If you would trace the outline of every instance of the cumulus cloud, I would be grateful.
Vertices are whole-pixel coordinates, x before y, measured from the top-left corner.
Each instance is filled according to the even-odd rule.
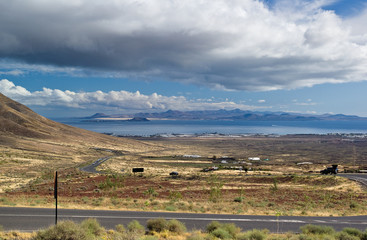
[[[212,99],[205,100],[201,99],[197,100],[189,100],[182,96],[165,96],[154,93],[150,95],[144,95],[139,92],[117,91],[104,92],[100,91],[90,92],[83,92],[63,91],[56,89],[43,88],[43,90],[31,92],[21,86],[17,86],[12,82],[3,78],[0,82],[0,92],[5,95],[28,106],[57,107],[64,107],[82,109],[89,109],[95,111],[113,110],[128,113],[139,111],[152,111],[179,110],[183,111],[196,110],[238,109],[249,110],[255,109],[256,107],[243,104],[239,104],[231,101],[215,101]]]
[[[352,19],[342,19],[331,11],[322,10],[323,6],[329,4],[331,0],[278,0],[272,8],[259,0],[157,0],[143,1],[139,0],[101,1],[94,0],[64,1],[59,0],[51,1],[32,0],[26,1],[0,1],[0,58],[41,66],[55,66],[68,69],[78,69],[134,78],[163,78],[167,80],[196,84],[218,89],[243,90],[267,90],[299,88],[324,83],[335,83],[366,80],[367,72],[367,31],[364,27],[367,11]]]

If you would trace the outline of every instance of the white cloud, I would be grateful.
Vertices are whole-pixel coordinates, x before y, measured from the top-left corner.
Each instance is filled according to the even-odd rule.
[[[114,110],[129,113],[137,111],[163,111],[171,109],[184,111],[193,110],[204,110],[233,109],[238,108],[244,110],[251,110],[257,107],[237,103],[229,101],[214,102],[213,99],[205,100],[201,99],[195,100],[189,100],[182,96],[165,96],[154,93],[150,95],[144,95],[139,92],[117,91],[104,92],[100,91],[90,92],[83,92],[63,91],[56,89],[43,88],[43,90],[31,92],[21,86],[17,86],[12,82],[3,78],[0,82],[0,92],[5,95],[28,106],[59,107],[64,107],[84,109],[89,109],[93,111]]]
[[[5,75],[18,76],[24,74],[24,72],[20,70],[16,69],[17,70],[4,71],[0,71],[0,75]]]
[[[14,86],[16,85],[12,82],[5,79],[4,79],[0,81],[0,92],[7,96],[30,96],[31,94],[28,90],[20,86]]]
[[[259,102],[257,103],[265,103],[267,101],[262,99],[257,101]]]
[[[332,0],[278,0],[273,8],[269,8],[264,2],[257,0],[154,0],[147,1],[127,0],[102,2],[94,0],[65,1],[57,0],[53,1],[30,0],[26,1],[0,1],[2,12],[0,16],[0,58],[27,63],[22,66],[37,71],[61,71],[76,74],[86,71],[90,74],[101,74],[141,79],[163,78],[167,80],[191,83],[224,90],[261,90],[290,89],[316,85],[316,84],[361,81],[367,79],[367,31],[365,27],[367,11],[353,18],[341,18],[331,11],[321,10],[322,6],[330,4]]]

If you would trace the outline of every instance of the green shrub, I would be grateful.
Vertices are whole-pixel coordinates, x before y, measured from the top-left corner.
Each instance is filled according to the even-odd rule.
[[[264,231],[262,231],[257,229],[253,229],[253,230],[237,235],[237,239],[240,240],[262,240],[266,239],[267,235],[268,234]]]
[[[354,228],[350,228],[349,227],[345,228],[341,231],[344,232],[350,235],[355,236],[359,238],[361,238],[363,234],[363,232],[358,229]]]
[[[183,197],[181,193],[182,192],[174,191],[170,191],[169,195],[169,199],[172,201],[177,202],[175,201],[180,201]]]
[[[356,202],[354,202],[354,201],[350,203],[350,209],[354,209],[355,210],[360,208],[360,204]]]
[[[125,233],[126,231],[126,230],[123,224],[119,224],[115,226],[116,231],[120,233]]]
[[[197,233],[192,233],[191,235],[186,238],[186,240],[205,240],[205,239],[201,234],[196,232]]]
[[[165,210],[170,211],[176,211],[176,207],[171,205],[167,205],[169,206],[166,206]]]
[[[153,232],[158,232],[158,233],[163,231],[167,229],[167,221],[165,219],[161,218],[156,218],[158,219],[151,219],[147,221],[147,227],[149,231]]]
[[[35,237],[34,236],[34,240],[71,240],[75,239],[82,240],[88,240],[87,234],[84,229],[79,226],[73,222],[71,221],[62,221],[57,224],[57,225],[49,227],[49,228],[44,230],[38,231]]]
[[[271,236],[267,238],[265,239],[267,240],[289,240],[289,237],[281,236]]]
[[[343,231],[336,234],[336,239],[339,240],[360,240],[360,238],[356,236],[351,235],[346,232]]]
[[[243,197],[236,197],[234,200],[234,202],[242,203],[245,198]]]
[[[151,187],[144,192],[145,195],[149,195],[153,197],[159,196],[158,195],[158,193],[154,190],[155,189]]]
[[[130,233],[134,233],[143,235],[145,233],[145,229],[144,226],[141,225],[139,221],[135,220],[134,220],[130,222],[127,227],[128,228],[128,232]]]
[[[171,220],[169,220],[167,224],[168,230],[171,232],[179,234],[185,233],[187,230],[187,229],[184,223],[181,222],[177,220],[173,219]]]
[[[141,238],[138,239],[140,240],[159,240],[159,238],[155,236],[149,235],[147,236],[145,236]]]
[[[221,227],[221,224],[217,221],[213,221],[207,225],[206,228],[207,232],[210,233],[217,229]]]
[[[0,232],[4,231],[4,228],[1,224],[0,227]]]
[[[300,228],[301,232],[305,234],[309,234],[320,235],[324,234],[331,235],[335,233],[335,231],[332,227],[328,226],[315,225],[309,224],[301,227]]]
[[[241,229],[238,227],[233,223],[225,223],[227,224],[223,224],[221,228],[225,229],[233,238],[237,237],[235,236],[240,233]]]
[[[105,230],[99,223],[95,218],[89,218],[91,219],[87,219],[81,222],[81,227],[89,234],[93,236],[101,236]]]
[[[212,235],[220,239],[232,239],[232,237],[230,233],[229,232],[222,228],[219,228],[215,229],[215,230],[211,232],[211,236]]]
[[[319,239],[315,239],[314,237],[308,235],[302,234],[298,236],[298,240],[317,240]]]

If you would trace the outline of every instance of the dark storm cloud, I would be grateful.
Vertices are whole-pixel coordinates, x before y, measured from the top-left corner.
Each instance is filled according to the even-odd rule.
[[[124,0],[118,1],[48,1],[34,0],[24,1],[15,0],[11,1],[0,1],[0,58],[41,65],[52,65],[60,67],[71,67],[89,70],[126,74],[140,78],[158,77],[174,81],[183,81],[215,88],[243,90],[267,90],[302,87],[328,82],[337,82],[360,81],[366,79],[367,49],[366,32],[361,32],[360,28],[349,29],[360,25],[359,18],[346,21],[341,19],[332,12],[320,10],[320,1],[308,1],[306,7],[300,9],[291,2],[287,5],[282,2],[282,9],[274,6],[271,10],[261,2],[252,0],[178,1],[159,0],[143,1]]]

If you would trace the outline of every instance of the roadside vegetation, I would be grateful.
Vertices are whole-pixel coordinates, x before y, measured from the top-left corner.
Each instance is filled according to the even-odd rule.
[[[215,221],[208,224],[204,230],[196,230],[188,231],[184,223],[176,220],[168,220],[161,218],[148,220],[145,227],[137,220],[132,221],[126,226],[120,224],[116,225],[114,229],[106,229],[100,225],[96,219],[86,219],[80,223],[76,223],[72,221],[62,221],[57,224],[41,230],[31,233],[22,233],[14,231],[6,232],[0,227],[0,240],[61,240],[65,239],[76,240],[146,240],[159,240],[163,239],[174,240],[265,240],[363,240],[367,240],[367,228],[365,232],[355,228],[345,228],[341,231],[337,232],[332,227],[317,225],[306,225],[301,227],[298,233],[289,232],[285,233],[271,233],[266,229],[256,229],[244,231],[232,223],[222,223]]]
[[[65,208],[159,211],[170,211],[200,213],[218,213],[264,215],[291,215],[336,216],[359,215],[367,214],[367,193],[357,183],[338,176],[326,176],[306,174],[278,174],[274,175],[267,172],[257,175],[250,173],[228,172],[223,174],[219,171],[207,173],[201,172],[194,172],[190,174],[176,176],[162,175],[146,172],[137,174],[112,172],[104,174],[89,174],[73,168],[59,171],[58,203],[60,207]],[[16,206],[53,207],[55,201],[53,197],[54,185],[53,172],[44,172],[41,177],[37,178],[24,187],[6,192],[0,196],[0,206]]]

